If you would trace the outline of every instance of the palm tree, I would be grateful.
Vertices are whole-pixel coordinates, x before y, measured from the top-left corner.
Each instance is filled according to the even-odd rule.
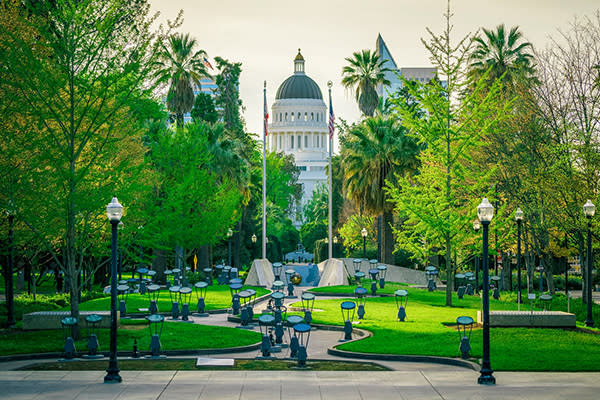
[[[363,50],[360,52],[354,52],[352,56],[344,59],[350,64],[343,67],[342,76],[342,85],[345,87],[355,91],[356,99],[360,110],[366,116],[372,117],[379,102],[379,97],[376,90],[377,84],[390,85],[390,83],[385,77],[385,72],[392,71],[383,64],[388,60],[382,60],[378,54],[369,50]]]
[[[470,60],[469,67],[471,76],[479,79],[489,68],[490,72],[489,78],[492,82],[506,73],[504,80],[508,85],[513,83],[519,74],[525,74],[525,77],[531,78],[534,74],[533,57],[532,53],[533,48],[532,44],[524,40],[518,26],[513,26],[507,34],[503,23],[497,26],[495,31],[482,28],[484,37],[479,36],[474,39],[475,47],[470,56]]]
[[[378,116],[367,118],[360,123],[351,127],[349,131],[340,137],[341,147],[341,155],[344,172],[344,185],[349,198],[355,202],[359,209],[375,215],[382,215],[384,227],[382,237],[382,262],[387,263],[393,263],[393,250],[394,246],[392,228],[392,204],[387,201],[384,189],[387,183],[396,184],[397,176],[406,174],[415,171],[418,165],[417,155],[421,149],[414,139],[407,135],[407,130],[395,118]]]
[[[156,64],[156,75],[158,84],[168,84],[169,88],[167,96],[167,108],[176,115],[177,128],[181,128],[183,124],[183,116],[192,110],[195,98],[194,93],[194,85],[200,89],[200,79],[209,75],[203,62],[206,55],[204,50],[195,50],[197,43],[196,39],[192,38],[187,34],[175,34],[170,36],[167,45],[163,44],[159,56],[159,60]]]

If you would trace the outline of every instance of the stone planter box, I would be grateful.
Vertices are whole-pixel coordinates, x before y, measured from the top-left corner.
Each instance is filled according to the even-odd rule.
[[[560,328],[565,327],[572,328],[576,328],[576,318],[574,314],[564,312],[556,311],[490,311],[490,327],[547,327]],[[477,311],[477,320],[479,324],[483,323],[482,318],[481,311]]]
[[[23,315],[23,330],[30,330],[62,329],[61,319],[71,315],[69,311],[40,311]],[[110,311],[81,311],[78,322],[79,328],[87,328],[88,324],[85,320],[85,317],[91,314],[99,314],[103,319],[95,326],[98,328],[110,328]],[[119,324],[120,316],[117,310],[117,324]]]

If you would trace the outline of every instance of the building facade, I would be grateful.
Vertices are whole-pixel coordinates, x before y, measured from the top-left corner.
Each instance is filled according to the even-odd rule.
[[[323,99],[322,93],[318,85],[305,72],[305,61],[299,50],[294,62],[294,73],[281,84],[276,93],[276,98],[271,108],[271,122],[268,127],[267,146],[268,151],[294,155],[295,162],[300,170],[300,175],[298,181],[303,187],[303,195],[300,204],[295,205],[295,209],[291,216],[295,226],[299,228],[302,224],[302,208],[312,197],[313,191],[318,183],[327,184],[326,168],[328,163],[328,140],[327,107]]]

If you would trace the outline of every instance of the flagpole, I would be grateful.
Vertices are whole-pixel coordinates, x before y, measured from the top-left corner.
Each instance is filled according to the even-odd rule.
[[[332,161],[332,155],[333,135],[334,131],[333,120],[333,113],[332,106],[331,93],[332,81],[328,81],[327,85],[329,89],[329,161],[328,184],[329,188],[328,203],[328,259],[333,259],[333,250],[332,229]]]
[[[264,115],[263,156],[263,172],[262,193],[263,197],[262,212],[262,259],[267,259],[266,246],[266,183],[266,146],[267,126],[268,116],[266,98],[266,79],[264,82]]]

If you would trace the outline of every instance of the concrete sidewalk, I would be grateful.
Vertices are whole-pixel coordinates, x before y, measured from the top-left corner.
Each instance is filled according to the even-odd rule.
[[[476,384],[478,372],[458,368],[454,371],[440,370],[434,367],[423,370],[379,372],[249,371],[122,371],[122,384],[103,384],[105,372],[13,371],[4,371],[0,374],[1,398],[13,400],[38,399],[82,400],[103,399],[123,400],[144,399],[152,400],[219,399],[253,400],[290,399],[314,400],[341,399],[345,400],[362,399],[458,399],[598,399],[600,373],[495,373],[497,386],[483,386]]]

